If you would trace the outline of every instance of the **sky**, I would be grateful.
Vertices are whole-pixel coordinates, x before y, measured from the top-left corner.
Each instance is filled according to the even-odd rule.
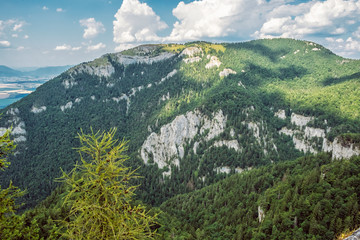
[[[86,61],[90,61],[106,53],[116,52],[142,44],[155,43],[182,43],[199,40],[214,42],[241,42],[256,39],[282,37],[313,41],[322,45],[339,55],[348,58],[360,59],[360,0],[324,0],[320,1],[268,0],[186,0],[182,1],[174,0],[0,0],[0,64],[15,68],[69,65],[73,65]]]

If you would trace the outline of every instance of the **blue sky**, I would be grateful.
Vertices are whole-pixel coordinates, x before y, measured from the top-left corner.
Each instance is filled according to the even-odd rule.
[[[294,1],[290,0],[187,0],[183,1],[173,0],[0,0],[0,65],[6,65],[12,67],[33,67],[75,64],[85,61],[89,61],[106,53],[120,51],[127,48],[146,43],[163,43],[176,42],[180,43],[197,40],[203,40],[215,42],[236,42],[262,38],[285,37],[314,41],[323,45],[339,55],[350,58],[360,58],[360,0]]]

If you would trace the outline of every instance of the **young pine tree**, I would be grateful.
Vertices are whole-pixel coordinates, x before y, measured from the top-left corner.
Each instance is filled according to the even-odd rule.
[[[130,185],[130,180],[136,177],[134,171],[124,165],[124,163],[128,158],[124,153],[127,149],[127,142],[115,140],[114,137],[116,130],[115,128],[107,132],[93,132],[89,135],[82,133],[77,135],[82,146],[77,149],[80,155],[81,164],[75,164],[74,169],[68,174],[64,172],[60,180],[68,186],[69,190],[64,199],[64,204],[69,204],[70,208],[69,217],[62,222],[65,228],[64,237],[71,239],[151,239],[157,234],[151,229],[156,223],[157,215],[151,216],[144,206],[132,204],[132,199],[137,186]]]
[[[39,239],[38,233],[39,229],[35,220],[30,223],[26,223],[23,216],[16,215],[15,213],[19,205],[15,203],[16,199],[23,196],[26,192],[21,190],[12,184],[12,181],[10,181],[8,188],[3,189],[0,185],[0,239]],[[8,155],[14,150],[16,146],[14,144],[13,140],[10,139],[10,135],[11,131],[9,129],[4,133],[0,134],[0,171],[4,171],[10,164],[7,160]]]

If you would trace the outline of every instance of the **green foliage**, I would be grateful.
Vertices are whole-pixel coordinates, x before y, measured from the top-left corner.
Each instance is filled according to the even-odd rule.
[[[359,110],[359,61],[340,58],[318,44],[290,39],[267,39],[240,43],[224,44],[212,44],[204,42],[195,42],[186,44],[150,45],[137,47],[121,54],[151,57],[167,51],[179,54],[185,47],[196,46],[202,48],[203,54],[197,54],[201,61],[186,64],[179,55],[165,60],[149,64],[137,63],[126,65],[119,63],[117,54],[107,54],[93,62],[85,63],[94,67],[111,63],[115,71],[110,77],[100,77],[82,72],[66,72],[41,86],[33,93],[4,110],[1,126],[9,127],[15,116],[5,113],[11,108],[18,108],[19,113],[16,117],[25,123],[27,141],[18,143],[17,153],[12,164],[0,178],[2,184],[12,178],[15,185],[23,189],[28,188],[30,193],[24,196],[25,208],[33,207],[59,186],[53,179],[60,176],[59,168],[70,171],[78,154],[71,147],[79,145],[74,139],[76,132],[89,126],[103,130],[115,127],[119,129],[116,137],[125,136],[132,140],[129,144],[130,165],[134,168],[141,167],[138,173],[144,177],[135,181],[140,184],[138,198],[152,205],[159,205],[172,196],[201,188],[224,178],[225,174],[216,174],[213,169],[227,164],[231,169],[253,167],[296,158],[304,154],[295,149],[291,138],[278,133],[280,129],[291,124],[289,116],[293,113],[316,117],[312,127],[319,127],[332,130],[326,133],[326,138],[331,141],[340,134],[360,132]],[[170,166],[173,175],[169,178],[164,178],[162,174],[165,170],[157,168],[156,164],[145,164],[139,156],[139,149],[151,132],[159,133],[162,126],[169,123],[178,116],[197,109],[211,118],[213,112],[222,110],[227,119],[225,133],[210,142],[203,142],[201,136],[195,136],[199,139],[187,143],[186,153],[180,163],[180,167]],[[208,151],[214,141],[223,140],[237,140],[244,151],[236,152],[228,149],[214,148]],[[255,123],[263,123],[260,134],[262,141],[258,141],[246,124],[249,120]],[[215,56],[222,62],[220,66],[209,69],[205,68],[209,60],[206,55]],[[284,120],[278,119],[273,113],[280,109],[285,109],[288,118]],[[221,78],[218,73],[228,67],[237,73]],[[30,111],[33,106],[46,106],[46,111],[36,114]],[[192,151],[195,141],[201,142],[198,155]],[[69,102],[73,102],[72,109],[59,110]],[[63,85],[67,81],[73,81],[75,84],[68,88]],[[125,94],[130,98],[129,103],[124,99],[116,100]],[[172,70],[177,70],[176,74],[169,78],[165,78]],[[228,136],[231,128],[235,133],[233,138]],[[253,106],[253,112],[246,111]],[[205,176],[205,182],[199,179]],[[278,150],[274,150],[272,142]]]
[[[186,239],[195,239],[199,235],[203,235],[211,239],[333,239],[345,230],[354,229],[360,225],[360,211],[359,207],[360,201],[360,157],[354,157],[349,160],[331,161],[331,156],[326,154],[320,154],[316,156],[301,158],[295,161],[288,161],[234,175],[213,185],[191,193],[177,196],[163,203],[161,207],[167,217],[164,222],[169,223],[166,229],[162,228],[160,234],[167,236],[172,233],[175,237],[187,234],[192,235]],[[265,212],[265,219],[259,223],[258,212],[259,207]]]
[[[70,212],[67,218],[63,222],[66,229],[64,236],[70,239],[151,239],[156,235],[151,229],[156,223],[156,216],[151,216],[144,206],[140,205],[132,206],[132,199],[137,186],[131,185],[130,181],[137,176],[133,175],[135,171],[124,165],[125,161],[129,158],[124,154],[127,149],[127,142],[123,140],[120,142],[114,139],[116,128],[108,132],[93,132],[87,135],[83,133],[77,135],[82,146],[77,149],[80,155],[81,163],[75,165],[75,168],[69,173],[64,172],[60,180],[70,188],[64,199],[64,204],[70,206]]]
[[[0,188],[0,239],[38,239],[38,230],[39,230],[35,221],[28,222],[24,221],[24,216],[20,216],[15,214],[15,213],[19,206],[15,201],[24,195],[26,191],[22,191],[17,187],[13,185],[12,181],[10,181],[9,187],[5,189]],[[10,130],[7,130],[0,138],[0,165],[1,171],[8,167],[10,163],[6,160],[9,153],[14,150],[16,146],[14,144],[13,140],[10,139]]]
[[[9,166],[10,164],[7,160],[7,158],[8,154],[14,150],[16,146],[13,141],[13,140],[10,139],[10,135],[11,131],[10,130],[6,130],[0,138],[0,169],[3,170]]]

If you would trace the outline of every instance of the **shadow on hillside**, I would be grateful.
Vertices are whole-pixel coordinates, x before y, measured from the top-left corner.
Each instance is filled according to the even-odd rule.
[[[237,44],[229,46],[226,47],[228,48],[233,47],[237,49],[244,49],[249,50],[255,53],[263,56],[268,58],[271,62],[275,62],[279,61],[280,57],[290,52],[288,51],[290,50],[283,48],[278,50],[274,50],[270,48],[259,43],[248,42],[246,43],[242,43],[238,45]]]
[[[328,78],[323,81],[323,85],[326,86],[337,84],[351,80],[356,79],[360,79],[360,72],[356,72],[358,73],[355,73],[351,75],[344,76],[339,78]]]
[[[288,67],[273,69],[264,68],[258,65],[256,65],[252,63],[248,63],[248,69],[244,76],[243,75],[244,83],[254,86],[258,86],[273,80],[290,80],[290,81],[295,78],[300,78],[309,73],[307,69],[300,66],[292,65]]]

